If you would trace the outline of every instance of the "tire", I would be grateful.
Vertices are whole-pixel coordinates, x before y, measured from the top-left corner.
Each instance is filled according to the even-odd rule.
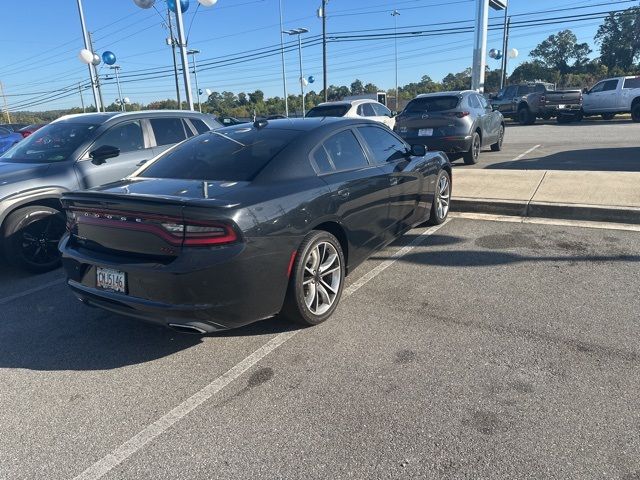
[[[548,114],[546,114],[542,116],[542,119],[546,121],[550,120],[552,117],[552,115]]]
[[[605,113],[601,114],[602,119],[608,121],[612,120],[615,118],[615,114],[613,113]]]
[[[340,244],[336,237],[326,231],[312,231],[304,239],[297,252],[286,297],[281,314],[289,320],[307,326],[312,326],[320,324],[330,317],[335,310],[340,300],[343,289],[345,276],[345,264],[344,255]],[[326,264],[324,271],[329,273],[321,274],[318,267]],[[335,256],[332,260],[328,257]]]
[[[560,124],[567,124],[571,122],[572,121],[572,117],[565,115],[558,115],[556,119],[557,123]]]
[[[6,220],[3,232],[3,242],[7,261],[14,266],[36,273],[43,273],[57,268],[60,264],[60,254],[58,250],[58,243],[65,231],[65,216],[58,210],[45,206],[31,206],[17,210],[9,215]]]
[[[500,128],[497,142],[491,145],[490,147],[492,151],[497,152],[502,150],[502,147],[504,138],[505,130],[505,126],[501,124]]]
[[[524,107],[519,110],[518,111],[518,122],[522,125],[532,125],[535,123],[536,117],[532,113],[528,107]]]
[[[637,123],[640,122],[640,102],[636,102],[632,107],[631,115],[632,117],[632,121]]]
[[[480,152],[481,146],[481,139],[478,133],[474,132],[472,136],[471,144],[469,150],[463,154],[463,159],[465,164],[470,165],[476,164],[478,160]]]
[[[430,225],[440,225],[446,220],[450,209],[451,193],[451,180],[449,174],[446,170],[441,170],[438,175],[434,195],[434,200],[431,207],[431,211],[429,219],[427,223]]]

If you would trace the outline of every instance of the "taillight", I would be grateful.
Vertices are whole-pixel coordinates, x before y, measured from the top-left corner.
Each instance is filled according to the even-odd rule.
[[[458,118],[463,118],[471,114],[467,111],[459,111],[457,112],[448,112],[447,114],[448,116],[452,116]]]
[[[165,228],[173,233],[179,233],[183,235],[183,245],[188,246],[200,246],[217,245],[231,243],[237,241],[237,235],[233,228],[228,225],[220,223],[198,223],[187,221],[185,225],[169,224],[162,224]]]
[[[24,138],[28,137],[31,133],[32,132],[26,131],[22,132],[19,132],[22,136]]]

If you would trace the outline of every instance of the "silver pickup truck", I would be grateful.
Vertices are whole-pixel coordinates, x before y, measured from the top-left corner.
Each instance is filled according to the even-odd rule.
[[[583,93],[583,110],[585,116],[601,115],[606,120],[612,119],[616,114],[627,113],[631,113],[634,122],[640,122],[640,76],[629,76],[606,79],[599,82],[590,89],[585,89]]]

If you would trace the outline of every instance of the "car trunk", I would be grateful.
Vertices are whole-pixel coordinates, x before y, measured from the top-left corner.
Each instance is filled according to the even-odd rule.
[[[582,94],[580,90],[558,90],[554,91],[548,91],[545,95],[545,101],[546,105],[550,106],[557,105],[577,105],[581,104],[582,98]]]

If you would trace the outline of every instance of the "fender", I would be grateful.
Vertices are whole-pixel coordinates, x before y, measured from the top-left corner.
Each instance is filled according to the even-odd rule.
[[[40,187],[17,192],[0,200],[0,225],[2,225],[7,216],[16,209],[26,205],[35,203],[44,200],[48,200],[59,201],[63,193],[70,192],[67,188],[60,186],[49,186],[47,187]]]

